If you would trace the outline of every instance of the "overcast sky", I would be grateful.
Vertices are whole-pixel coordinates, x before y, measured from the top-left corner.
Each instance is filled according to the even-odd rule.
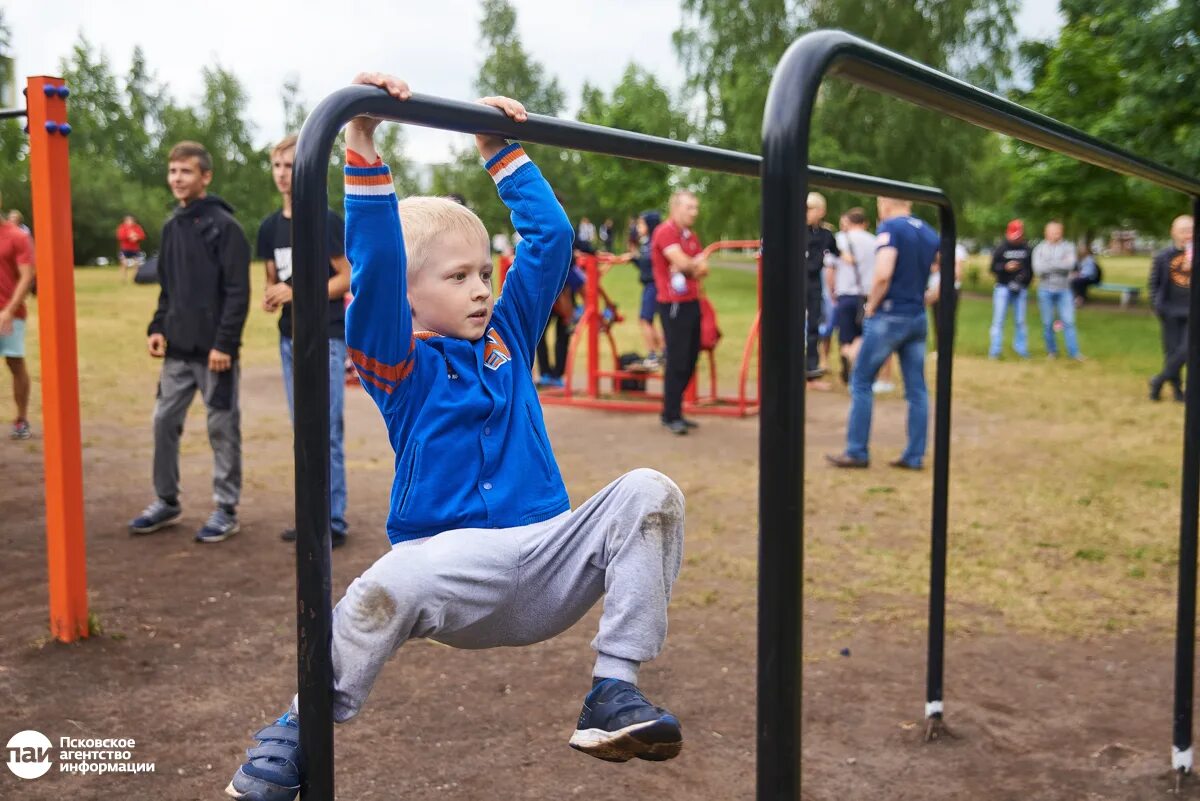
[[[151,68],[177,99],[193,103],[201,88],[200,66],[217,63],[237,74],[252,98],[248,112],[260,144],[272,141],[284,134],[280,88],[289,75],[298,76],[302,94],[310,107],[365,68],[392,72],[408,80],[416,91],[457,99],[473,98],[472,84],[481,59],[478,41],[479,0],[345,0],[341,2],[220,0],[180,5],[144,0],[0,0],[13,33],[17,75],[59,74],[59,64],[81,32],[105,52],[119,74],[126,72],[133,47],[141,44]],[[567,92],[572,114],[584,81],[610,89],[632,59],[676,90],[684,78],[670,42],[680,21],[679,0],[596,0],[584,3],[559,0],[512,0],[518,12],[519,32],[525,48],[556,77]],[[469,141],[461,135],[412,127],[408,131],[409,154],[416,161],[444,161],[451,145]],[[1025,38],[1051,35],[1060,24],[1054,5],[1044,0],[1025,0],[1018,18],[1018,29]]]

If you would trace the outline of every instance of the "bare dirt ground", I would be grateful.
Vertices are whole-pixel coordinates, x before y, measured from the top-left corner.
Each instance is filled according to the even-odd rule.
[[[277,370],[251,367],[242,375],[246,481],[240,534],[222,545],[197,546],[191,536],[207,514],[210,461],[199,407],[193,410],[184,447],[185,524],[148,537],[131,538],[124,525],[149,499],[150,433],[94,418],[84,420],[89,587],[103,634],[70,647],[46,641],[46,568],[40,443],[0,443],[0,722],[0,738],[30,727],[52,737],[136,738],[136,760],[156,762],[154,774],[87,776],[58,774],[25,782],[0,769],[0,799],[218,799],[253,731],[280,713],[295,686],[293,551],[277,535],[292,518],[291,448]],[[588,683],[596,610],[565,635],[534,647],[467,653],[420,641],[406,646],[383,675],[363,715],[337,732],[338,796],[344,799],[743,799],[754,795],[755,605],[757,422],[706,418],[694,437],[671,439],[652,416],[614,415],[551,407],[547,423],[575,503],[625,470],[650,465],[674,477],[688,496],[688,541],[665,654],[642,672],[646,691],[681,717],[687,738],[684,753],[671,763],[611,765],[578,754],[565,745]],[[805,799],[1169,799],[1171,648],[1160,638],[1125,632],[1088,640],[1050,639],[1013,630],[1002,618],[985,626],[952,628],[947,653],[947,718],[957,737],[926,746],[920,742],[925,646],[921,626],[925,596],[861,591],[846,600],[829,584],[853,575],[865,552],[828,571],[809,567],[805,621],[804,792]],[[877,405],[876,466],[866,474],[835,474],[821,464],[821,454],[839,448],[846,400],[839,393],[810,395],[808,537],[814,549],[838,547],[848,518],[886,518],[887,496],[862,502],[861,486],[884,481],[896,495],[928,498],[929,474],[895,476],[882,464],[901,446],[902,404],[894,399]],[[383,529],[392,460],[380,419],[365,394],[352,390],[346,401],[352,540],[334,556],[335,594],[388,547]],[[988,430],[989,420],[959,412],[955,439]],[[951,593],[950,616],[986,618],[989,612],[957,605]],[[1182,797],[1200,798],[1193,785]]]

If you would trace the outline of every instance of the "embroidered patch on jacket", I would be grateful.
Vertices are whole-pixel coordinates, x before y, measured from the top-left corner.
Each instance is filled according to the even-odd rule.
[[[485,346],[484,363],[490,370],[496,370],[511,360],[510,351],[500,337],[495,328],[489,328],[486,335],[487,342]]]

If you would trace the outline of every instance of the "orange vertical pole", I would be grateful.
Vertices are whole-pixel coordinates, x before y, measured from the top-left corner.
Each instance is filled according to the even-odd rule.
[[[60,641],[67,642],[89,636],[83,506],[82,470],[72,228],[66,106],[67,91],[61,78],[29,77],[26,93],[30,142],[30,166],[35,234],[43,411],[46,515],[51,634]]]
[[[599,398],[599,340],[602,317],[599,305],[599,281],[598,262],[595,256],[587,255],[582,258],[586,274],[585,297],[585,316],[591,318],[591,324],[587,332],[588,337],[587,344],[587,395],[591,398]]]

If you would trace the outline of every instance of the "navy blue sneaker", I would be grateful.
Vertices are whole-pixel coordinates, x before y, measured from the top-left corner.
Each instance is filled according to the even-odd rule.
[[[622,762],[635,758],[660,762],[679,755],[683,742],[681,726],[677,718],[666,710],[650,703],[635,685],[622,680],[607,678],[597,681],[585,699],[576,730],[570,739],[571,747],[605,761]]]
[[[237,519],[235,511],[230,507],[224,507],[218,506],[210,515],[204,526],[195,534],[195,541],[202,543],[215,543],[222,542],[240,531],[240,525]]]
[[[256,732],[254,737],[260,744],[247,750],[248,760],[238,770],[225,790],[226,795],[238,801],[293,801],[298,795],[303,775],[305,760],[300,747],[298,718],[289,711],[271,725]]]
[[[129,522],[129,532],[136,535],[152,533],[179,521],[182,515],[182,509],[178,504],[172,505],[161,499],[157,498],[138,516]]]

